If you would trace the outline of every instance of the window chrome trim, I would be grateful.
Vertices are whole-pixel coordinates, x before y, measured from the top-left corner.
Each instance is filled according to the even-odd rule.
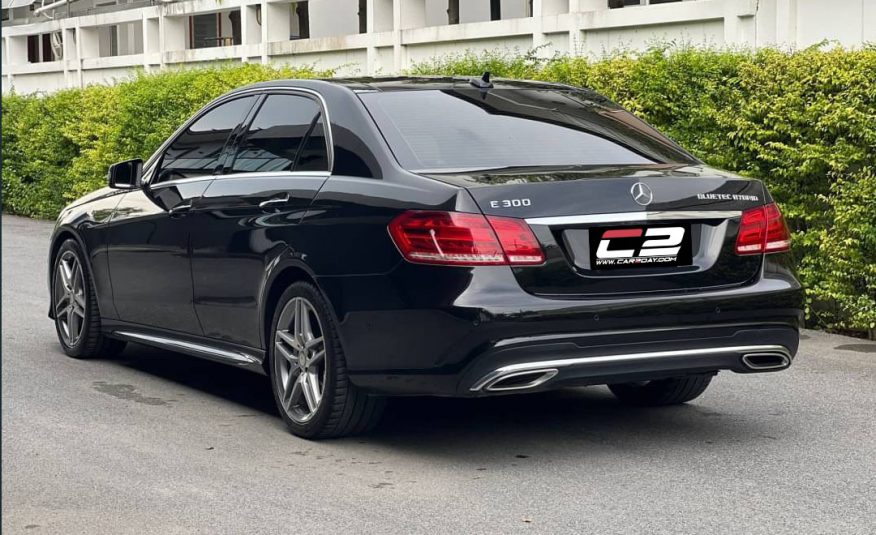
[[[149,180],[144,182],[143,186],[153,187],[151,182],[157,174],[152,168],[158,163],[157,161],[171,143],[191,125],[205,114],[228,101],[241,97],[249,96],[253,94],[269,96],[275,94],[302,93],[316,98],[321,109],[325,132],[328,161],[328,170],[324,171],[304,172],[282,172],[276,173],[264,172],[275,176],[281,173],[287,173],[291,176],[324,176],[316,173],[325,173],[325,176],[330,176],[333,170],[335,153],[332,130],[332,124],[327,102],[319,92],[308,88],[288,87],[269,88],[261,87],[236,92],[218,97],[206,105],[195,115],[188,120],[171,135],[161,145],[144,164],[144,173],[150,172]],[[154,186],[206,179],[206,177],[198,177],[190,179],[180,179],[155,184]],[[209,175],[210,179],[248,174],[250,173],[223,174]],[[256,117],[261,107],[256,112]]]
[[[248,178],[253,177],[276,178],[280,179],[285,178],[303,177],[314,178],[328,178],[331,174],[327,171],[298,171],[292,172],[288,171],[268,172],[258,172],[238,173],[222,175],[208,175],[200,177],[194,177],[182,179],[178,179],[157,183],[149,188],[153,190],[160,189],[169,186],[206,181],[236,178]]]
[[[149,186],[151,190],[161,189],[168,186],[173,186],[181,184],[194,183],[212,180],[216,178],[216,175],[205,175],[205,176],[177,179],[162,182]]]
[[[274,172],[268,171],[262,172],[248,172],[232,173],[212,176],[211,178],[218,180],[241,178],[288,178],[301,177],[324,178],[331,176],[331,172],[325,171],[278,171]]]
[[[742,210],[703,211],[654,211],[613,213],[582,215],[527,218],[526,222],[531,225],[568,225],[602,223],[615,223],[641,221],[656,221],[690,219],[727,219],[741,216]]]

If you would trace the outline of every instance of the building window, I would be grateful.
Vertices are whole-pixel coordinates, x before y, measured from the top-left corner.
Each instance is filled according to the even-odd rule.
[[[119,30],[118,26],[111,26],[109,29],[109,56],[119,56]]]
[[[220,31],[220,20],[218,14],[206,14],[204,15],[195,15],[191,17],[191,31],[190,48],[204,48],[216,46],[217,39]]]
[[[459,0],[448,0],[448,6],[447,10],[448,20],[448,24],[453,25],[459,24]]]
[[[608,0],[608,7],[612,9],[625,7],[627,6],[654,5],[668,3],[679,2],[683,0]]]
[[[31,35],[27,37],[27,43],[28,63],[40,63],[40,40],[38,35]]]
[[[63,49],[61,36],[60,32],[49,33],[27,36],[27,55],[29,63],[36,63],[58,61],[63,59]]]
[[[425,26],[452,25],[490,21],[507,20],[532,17],[532,6],[533,0],[425,0]]]
[[[199,15],[190,16],[189,39],[189,48],[204,48],[239,45],[242,41],[241,23],[239,10]]]
[[[292,3],[292,32],[291,39],[308,39],[310,36],[309,13],[309,4],[305,1],[301,1]]]

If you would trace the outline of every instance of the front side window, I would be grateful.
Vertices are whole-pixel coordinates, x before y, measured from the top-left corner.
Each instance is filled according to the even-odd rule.
[[[296,95],[270,95],[259,110],[239,148],[231,169],[232,173],[295,171],[328,171],[328,155],[321,109],[317,102],[310,98]]]
[[[440,172],[444,171],[553,166],[610,166],[691,163],[696,160],[654,129],[625,110],[594,94],[571,90],[499,88],[484,92],[474,88],[456,88],[445,90],[422,90],[363,93],[359,95],[376,122],[401,165],[409,170]]]
[[[180,135],[172,143],[162,156],[157,183],[213,174],[221,162],[223,150],[230,134],[245,119],[255,102],[256,96],[249,96],[226,102],[212,109],[193,123]]]

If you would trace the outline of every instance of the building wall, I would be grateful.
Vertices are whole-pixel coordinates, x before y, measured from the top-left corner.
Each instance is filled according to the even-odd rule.
[[[358,0],[311,0],[310,11],[311,37],[316,38],[355,34],[359,34]]]
[[[584,32],[574,53],[596,56],[623,49],[642,49],[655,42],[673,40],[677,42],[682,42],[715,46],[725,45],[724,20],[708,20],[706,21],[683,22],[590,31]]]
[[[876,2],[869,0],[835,0],[828,2],[817,0],[798,0],[797,5],[796,21],[798,41],[798,46],[806,47],[824,40],[834,40],[845,46],[854,46],[868,40],[876,42]]]
[[[309,0],[310,39],[296,39],[298,22],[290,0],[189,0],[163,3],[132,0],[132,7],[88,10],[96,0],[77,0],[71,4],[71,18],[62,7],[52,21],[23,8],[13,10],[2,29],[2,90],[26,93],[116,81],[130,75],[136,69],[155,70],[200,65],[219,60],[305,65],[335,69],[341,75],[395,74],[417,63],[454,52],[503,49],[525,51],[538,46],[539,54],[568,53],[596,57],[617,49],[641,49],[657,39],[701,45],[806,47],[826,39],[851,48],[876,39],[876,0],[686,0],[674,3],[607,9],[608,0],[532,0],[532,16],[527,16],[529,0],[501,0],[502,21],[490,21],[489,0],[460,0],[460,24],[447,25],[447,0],[367,0],[368,33],[359,34],[359,0]],[[231,12],[239,12],[241,24],[240,44],[192,49],[189,34],[190,16],[220,12],[223,36],[231,37]],[[26,37],[59,31],[63,41],[63,60],[29,63]],[[109,27],[119,26],[118,55],[110,55]]]

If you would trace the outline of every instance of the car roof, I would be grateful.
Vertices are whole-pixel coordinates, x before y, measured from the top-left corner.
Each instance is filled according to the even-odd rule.
[[[314,89],[320,85],[327,85],[344,87],[356,92],[423,90],[436,90],[469,87],[477,87],[470,84],[474,79],[479,81],[480,77],[446,76],[393,76],[391,77],[362,77],[340,78],[304,79],[288,79],[257,83],[240,89],[266,88],[309,88]],[[590,90],[563,84],[526,80],[516,80],[497,78],[492,78],[493,89],[500,88],[570,90],[590,92]]]

